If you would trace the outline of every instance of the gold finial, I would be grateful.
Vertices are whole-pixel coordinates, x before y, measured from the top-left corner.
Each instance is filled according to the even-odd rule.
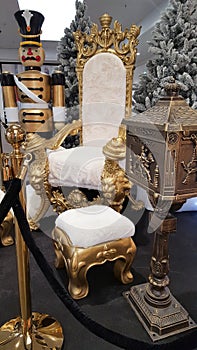
[[[120,137],[116,137],[118,138],[112,138],[103,148],[103,152],[105,156],[109,159],[114,160],[120,160],[125,158],[126,150],[126,146],[124,140]]]
[[[112,20],[112,17],[108,14],[106,13],[104,14],[99,18],[101,26],[103,27],[101,28],[109,28],[111,24]]]
[[[8,142],[9,143],[14,147],[15,144],[20,144],[24,142],[26,137],[26,133],[25,132],[19,124],[11,124],[6,130],[6,138]]]
[[[141,26],[138,27],[138,26],[134,24],[132,25],[131,26],[129,31],[129,35],[130,34],[136,38],[139,36],[141,30]]]

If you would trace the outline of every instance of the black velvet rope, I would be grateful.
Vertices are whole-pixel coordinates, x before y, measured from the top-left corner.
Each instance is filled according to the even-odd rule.
[[[93,320],[81,310],[76,301],[73,300],[65,288],[60,283],[57,279],[51,267],[46,260],[44,256],[36,244],[32,236],[27,219],[20,202],[17,196],[13,200],[12,206],[22,234],[24,241],[34,257],[39,267],[49,283],[51,287],[59,298],[77,320],[90,331],[99,337],[115,345],[125,349],[146,350],[146,349],[177,350],[184,349],[191,350],[196,348],[197,330],[186,333],[181,337],[166,344],[148,344],[142,341],[134,339],[113,331],[101,325]],[[2,208],[2,202],[0,205],[0,213]],[[6,198],[7,194],[3,197]]]
[[[17,199],[19,193],[22,185],[21,181],[19,178],[15,178],[11,181],[8,181],[4,182],[5,187],[6,189],[6,193],[2,200],[0,204],[0,224],[3,221],[9,210],[10,210],[14,203],[14,200]]]

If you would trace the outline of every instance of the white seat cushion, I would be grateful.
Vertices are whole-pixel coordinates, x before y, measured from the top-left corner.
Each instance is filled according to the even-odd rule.
[[[60,148],[57,150],[48,152],[49,168],[49,183],[53,186],[72,186],[90,188],[96,189],[100,189],[101,185],[100,179],[104,165],[105,158],[100,147],[79,146],[79,147],[68,149]]]
[[[61,147],[54,151],[48,150],[49,171],[49,175],[48,179],[50,184],[55,187],[61,186],[76,187],[82,187],[92,189],[101,190],[101,177],[105,161],[105,157],[103,154],[101,147],[85,146],[80,146],[75,148],[67,149]],[[120,165],[124,170],[125,166],[125,158],[119,162]]]
[[[66,232],[74,246],[86,248],[92,246],[109,241],[127,237],[133,236],[135,232],[135,227],[132,221],[126,217],[117,212],[111,208],[107,206],[101,205],[93,205],[87,207],[68,210],[59,215],[56,220],[55,225],[61,229]]]

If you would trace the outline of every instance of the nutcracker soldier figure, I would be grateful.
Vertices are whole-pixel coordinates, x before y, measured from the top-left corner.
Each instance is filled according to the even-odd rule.
[[[55,128],[60,129],[65,119],[65,105],[64,90],[65,82],[63,73],[56,71],[51,76],[40,71],[45,58],[45,53],[40,41],[41,29],[44,20],[44,16],[39,12],[31,10],[22,10],[15,13],[15,17],[19,27],[19,33],[21,37],[19,52],[19,57],[22,64],[26,70],[16,75],[7,72],[3,72],[1,81],[4,101],[5,114],[8,124],[12,122],[19,122],[24,130],[28,133],[29,132],[49,133],[53,131],[55,122]]]
[[[19,52],[19,57],[21,62],[24,67],[24,71],[16,75],[9,72],[2,72],[1,79],[4,115],[6,124],[19,123],[26,133],[26,151],[33,153],[33,159],[30,168],[35,170],[36,175],[41,174],[39,180],[40,188],[38,193],[38,182],[34,173],[29,175],[29,181],[35,192],[39,196],[40,205],[35,214],[30,213],[29,221],[31,228],[37,228],[39,220],[47,210],[49,206],[49,202],[45,192],[42,175],[44,170],[46,157],[45,149],[55,142],[55,138],[59,133],[63,132],[65,121],[65,97],[64,93],[65,87],[65,81],[64,74],[59,71],[55,71],[51,76],[41,71],[41,67],[44,63],[45,53],[40,41],[41,29],[44,20],[44,16],[39,12],[31,10],[20,10],[15,13],[15,18],[19,27],[19,33],[21,37]],[[52,137],[54,130],[59,131]],[[27,193],[28,191],[29,185],[27,185]],[[28,194],[27,196],[27,205],[28,203]],[[45,141],[49,141],[48,145]]]

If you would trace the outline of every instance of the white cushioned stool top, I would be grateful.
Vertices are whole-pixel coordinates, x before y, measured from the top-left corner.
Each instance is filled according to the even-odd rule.
[[[93,205],[87,207],[67,210],[59,215],[54,224],[61,229],[66,232],[74,246],[86,248],[92,246],[109,241],[127,237],[133,236],[135,232],[135,227],[132,221],[126,217],[117,212],[111,208],[107,206],[101,205]]]

